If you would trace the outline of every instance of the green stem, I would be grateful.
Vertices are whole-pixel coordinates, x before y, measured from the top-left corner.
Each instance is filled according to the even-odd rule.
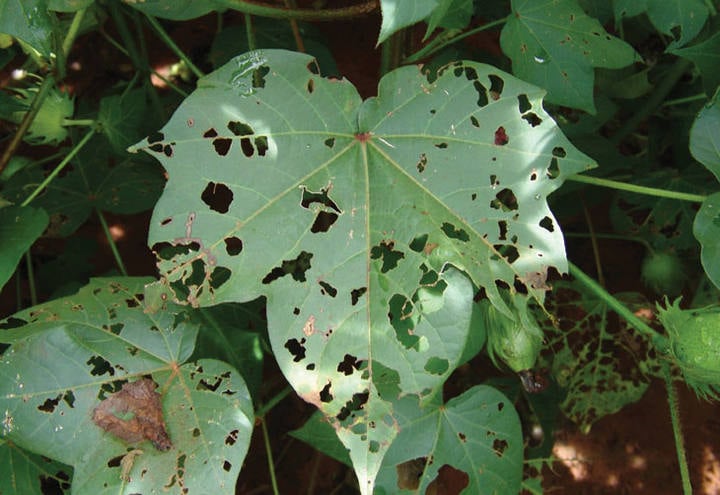
[[[427,57],[439,51],[449,45],[485,30],[490,29],[503,24],[507,21],[508,16],[491,22],[458,35],[456,35],[456,31],[449,31],[446,33],[442,33],[435,38],[419,51],[405,59],[402,63],[409,64]]]
[[[583,183],[641,194],[644,194],[653,196],[686,201],[702,203],[706,198],[706,196],[688,193],[684,193],[657,188],[635,185],[608,179],[585,175],[573,175],[566,178],[566,180],[570,181]]]
[[[255,414],[258,417],[262,418],[281,401],[290,393],[293,391],[292,387],[287,386],[277,394],[271,398],[268,402],[259,407]]]
[[[38,304],[37,293],[34,276],[34,272],[30,250],[25,252],[25,259],[27,268],[29,288],[32,307]]]
[[[28,130],[40,109],[49,92],[54,85],[55,81],[53,75],[47,75],[40,86],[28,110],[20,124],[15,134],[11,140],[0,158],[0,174],[1,174],[14,154]]]
[[[300,34],[300,32],[297,19],[289,19],[289,23],[294,37],[297,50],[302,53],[306,52],[303,40]],[[297,9],[297,4],[295,0],[284,0],[285,8]]]
[[[646,240],[640,238],[617,234],[599,233],[580,233],[564,232],[563,234],[565,238],[590,238],[594,236],[600,239],[619,240],[630,242],[635,242],[641,244],[650,252],[654,252],[652,248]]]
[[[216,0],[214,3],[248,14],[265,17],[284,19],[295,19],[301,21],[335,21],[345,19],[351,19],[363,15],[368,14],[378,9],[379,5],[379,0],[368,0],[360,4],[337,8],[323,9],[297,9],[280,7],[247,0]]]
[[[252,19],[252,15],[246,13],[244,16],[246,36],[249,51],[255,50],[257,47],[256,39]]]
[[[84,8],[76,11],[70,26],[62,44],[62,51],[65,57],[69,54],[70,50],[75,39],[76,38],[84,16],[87,10],[88,9]]]
[[[665,352],[668,346],[667,338],[654,330],[633,313],[630,309],[613,296],[602,287],[593,279],[584,273],[581,269],[571,262],[568,261],[570,275],[601,299],[622,318],[635,329],[649,338],[658,351]]]
[[[156,88],[152,83],[150,65],[146,41],[140,14],[137,10],[133,9],[132,16],[136,31],[138,36],[140,49],[140,60],[144,72],[143,82],[147,93],[154,108],[154,111],[164,122],[167,118],[166,112],[161,102]]]
[[[635,130],[636,127],[658,108],[662,105],[666,97],[672,90],[678,81],[687,70],[692,66],[692,62],[685,59],[679,58],[673,65],[659,84],[656,86],[655,90],[645,102],[641,108],[628,118],[625,122],[615,133],[610,140],[614,145],[618,145],[625,137]]]
[[[202,78],[205,75],[185,54],[170,37],[161,25],[153,16],[146,15],[147,20],[154,29],[164,43],[177,55],[198,78]]]
[[[709,96],[704,92],[695,95],[676,99],[666,100],[661,106],[666,107],[678,105],[682,105],[687,103],[691,103],[697,101],[706,100]]]
[[[67,119],[63,119],[62,126],[94,126],[96,123],[96,121],[92,119],[69,119],[65,118]]]
[[[261,421],[261,431],[262,429],[264,443],[267,456],[268,465],[268,469],[270,474],[273,491],[274,495],[279,495],[279,491],[275,471],[272,452],[269,435],[266,423],[263,417]]]
[[[712,0],[705,0],[706,7],[707,7],[711,16],[715,16],[717,13],[717,11],[714,4]]]
[[[55,168],[31,194],[22,202],[21,206],[26,206],[32,202],[47,186],[63,169],[85,145],[93,137],[96,132],[96,128],[90,128],[89,132],[84,136],[81,140]]]
[[[128,274],[121,257],[119,251],[110,231],[107,223],[101,211],[96,207],[96,213],[100,221],[103,230],[117,265],[121,274],[127,278]]]
[[[677,394],[672,379],[669,363],[663,359],[662,364],[663,377],[665,382],[667,397],[669,407],[676,450],[680,471],[684,495],[692,495],[692,490],[686,453],[680,418]]]
[[[136,45],[121,11],[120,12],[119,2],[115,1],[110,1],[108,4],[111,15],[116,25],[124,46],[123,52],[125,52],[131,60],[134,66],[139,69],[143,67],[142,66]]]

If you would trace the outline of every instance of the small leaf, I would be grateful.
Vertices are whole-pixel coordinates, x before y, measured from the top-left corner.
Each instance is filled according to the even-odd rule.
[[[720,182],[720,139],[717,134],[717,130],[720,125],[720,91],[716,91],[713,97],[698,114],[691,128],[689,142],[690,151],[693,157],[707,168]]]
[[[514,74],[522,79],[545,88],[548,92],[548,101],[585,110],[591,113],[595,112],[593,97],[594,67],[611,68],[621,68],[637,60],[637,55],[630,45],[606,32],[597,20],[586,15],[574,0],[512,0],[512,13],[502,31],[500,41],[503,52],[512,60]]]
[[[654,26],[664,33],[675,38],[668,48],[672,49],[683,46],[694,39],[703,27],[709,15],[708,9],[703,0],[647,0],[647,14]],[[675,29],[680,30],[676,35]]]
[[[401,29],[412,25],[426,18],[437,6],[437,0],[425,0],[421,1],[411,0],[381,0],[380,3],[382,15],[382,20],[380,32],[377,44],[381,44],[393,34]]]
[[[468,483],[463,493],[519,493],[522,475],[523,442],[519,418],[512,403],[502,394],[492,387],[481,385],[470,389],[441,407],[438,403],[425,409],[418,409],[411,399],[402,399],[395,405],[399,422],[400,433],[388,452],[378,477],[378,492],[387,494],[426,493],[426,489],[437,476],[441,467],[448,465],[467,475]],[[408,461],[413,461],[418,470],[413,478],[402,483],[399,477]]]
[[[438,28],[453,29],[462,29],[468,26],[473,12],[473,4],[472,0],[440,0],[439,4],[433,11],[428,20],[428,27],[425,36],[428,37]]]
[[[74,467],[72,492],[81,494],[150,492],[158,487],[181,487],[190,491],[226,492],[234,485],[247,450],[253,425],[252,403],[242,378],[228,365],[212,360],[184,363],[193,350],[198,328],[174,308],[152,316],[143,312],[143,286],[148,279],[95,279],[76,295],[36,306],[0,322],[0,341],[11,344],[0,363],[0,411],[4,411],[3,436],[15,444]],[[156,434],[149,435],[162,450],[140,440],[149,436],[112,435],[93,422],[93,411],[109,412],[113,407],[121,420],[131,420],[134,414],[147,414],[140,409],[126,410],[108,401],[128,381],[137,381],[149,375],[158,386],[157,390],[171,445]]]
[[[343,445],[339,440],[334,429],[319,410],[305,422],[301,428],[290,432],[290,435],[305,442],[326,455],[348,466],[352,465],[347,449]]]
[[[668,52],[690,60],[695,64],[701,75],[703,80],[703,86],[707,95],[713,95],[720,84],[720,33],[716,33],[708,39],[694,45],[681,48],[669,49]]]
[[[126,4],[138,10],[147,15],[178,21],[188,20],[200,17],[211,12],[218,10],[219,6],[214,5],[214,1],[208,0],[199,1],[197,0],[121,0]]]
[[[15,271],[18,262],[31,245],[41,236],[48,224],[48,215],[43,209],[26,206],[11,206],[0,209],[0,288],[2,288]]]
[[[23,41],[39,52],[42,56],[49,60],[53,49],[53,35],[51,18],[47,9],[46,0],[0,0],[0,33],[5,33],[13,36]]]
[[[144,90],[136,90],[120,95],[105,96],[101,99],[98,114],[98,121],[101,125],[102,131],[112,146],[114,152],[120,155],[124,154],[127,147],[134,143],[144,135],[150,120],[147,111],[148,107]]]
[[[706,198],[696,216],[693,226],[693,234],[701,245],[701,261],[706,274],[715,285],[716,287],[720,288],[720,193],[714,193]]]

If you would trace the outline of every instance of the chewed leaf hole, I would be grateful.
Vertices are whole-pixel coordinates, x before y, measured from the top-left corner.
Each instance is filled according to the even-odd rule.
[[[416,349],[419,344],[420,338],[413,334],[414,327],[413,314],[413,304],[404,296],[400,294],[394,294],[389,302],[389,308],[388,317],[392,326],[395,331],[397,340],[407,349]]]
[[[253,71],[252,84],[253,88],[264,88],[266,83],[265,77],[270,71],[269,67],[264,65],[259,67]]]
[[[560,173],[558,159],[555,157],[553,157],[550,162],[550,163],[546,172],[547,177],[551,179],[554,179],[558,177]]]
[[[319,281],[318,284],[322,287],[322,291],[324,295],[329,295],[329,296],[334,298],[337,294],[337,289],[327,282],[325,281]]]
[[[306,340],[304,338],[299,341],[294,338],[287,341],[284,346],[289,352],[293,357],[293,362],[299,362],[306,358],[306,348],[304,344]]]
[[[437,375],[441,375],[448,371],[449,367],[449,361],[446,359],[435,357],[431,357],[426,363],[424,367],[425,371],[431,374]]]
[[[419,253],[423,251],[427,243],[428,238],[428,234],[423,234],[423,235],[416,237],[410,242],[409,247],[414,251]]]
[[[441,229],[445,234],[449,238],[457,239],[464,242],[469,242],[470,238],[468,234],[464,229],[456,227],[450,223],[444,222],[441,227]]]
[[[233,192],[226,185],[219,183],[209,182],[201,196],[202,201],[214,211],[221,213],[227,213],[234,197]]]
[[[473,82],[473,86],[478,95],[478,99],[476,103],[481,108],[487,105],[489,100],[488,101],[487,89],[477,80]]]
[[[320,211],[317,215],[310,230],[313,233],[327,232],[330,228],[337,220],[339,218],[337,214],[333,212]]]
[[[225,284],[230,278],[232,273],[231,270],[225,267],[215,267],[210,275],[209,283],[212,289],[216,289]]]
[[[308,63],[306,67],[312,73],[316,75],[320,75],[320,70],[317,62],[316,59],[314,59]]]
[[[364,404],[368,401],[369,395],[369,391],[363,391],[365,392],[353,394],[352,399],[346,402],[346,403],[341,409],[340,413],[336,417],[339,421],[343,421],[349,418],[356,411],[358,411],[363,408]]]
[[[419,173],[425,172],[424,171],[428,162],[427,157],[425,153],[421,153],[421,154],[418,161],[416,165],[416,167]]]
[[[314,192],[309,190],[303,185],[301,195],[301,206],[307,209],[314,204],[318,204],[322,207],[328,208],[337,213],[341,213],[340,209],[334,201],[329,196],[329,187],[320,189],[320,192]]]
[[[367,291],[367,287],[362,287],[360,288],[351,290],[351,305],[353,306],[357,304],[361,296],[362,297]]]
[[[491,208],[504,211],[514,211],[518,210],[518,206],[517,199],[514,193],[509,188],[505,188],[497,193],[495,199],[491,200],[490,206]]]
[[[381,244],[371,247],[371,259],[382,259],[381,273],[385,273],[397,267],[399,261],[405,257],[404,253],[399,251],[394,250],[395,242],[388,240],[384,240],[379,243]]]
[[[254,130],[252,128],[249,124],[238,121],[231,121],[227,123],[227,128],[236,136],[246,136],[254,134]]]
[[[319,395],[321,402],[328,403],[332,401],[333,400],[333,396],[330,391],[331,389],[331,383],[327,383],[320,392]]]
[[[504,454],[508,447],[509,446],[507,441],[505,440],[498,439],[496,438],[493,442],[493,450],[495,454],[499,457],[503,457]]]
[[[519,254],[518,250],[515,246],[509,245],[498,245],[493,246],[500,256],[506,259],[507,262],[511,264],[515,262],[519,258]]]
[[[549,232],[554,232],[554,226],[553,222],[551,218],[547,216],[545,216],[539,223],[540,227],[541,227],[545,229]]]
[[[224,238],[225,245],[227,254],[231,256],[235,256],[241,253],[243,248],[243,244],[242,240],[237,237],[233,236],[231,237]]]
[[[312,94],[314,91],[315,87],[315,83],[313,79],[309,79],[306,87],[308,92],[308,93]]]
[[[342,373],[347,376],[352,375],[354,371],[360,368],[361,363],[356,357],[349,354],[345,354],[343,361],[339,363],[337,367],[337,371]]]
[[[521,114],[523,114],[532,108],[532,106],[526,94],[521,94],[517,96],[518,100],[518,109]]]
[[[335,143],[335,138],[329,138],[324,141],[325,146],[332,149],[334,147]]]
[[[426,457],[421,457],[404,462],[396,465],[397,481],[397,488],[403,490],[416,490],[419,488],[420,480],[424,472],[427,461]]]
[[[507,230],[507,222],[503,220],[498,222],[499,230],[499,237],[497,237],[501,240],[506,240]]]
[[[471,115],[470,118],[471,123],[474,127],[479,128],[480,126],[478,119],[474,116]]]
[[[508,144],[509,138],[504,127],[501,126],[496,129],[494,139],[494,144],[502,146]]]
[[[492,74],[488,76],[491,83],[490,94],[493,100],[497,100],[501,97],[504,86],[504,82],[503,79],[496,75]]]
[[[160,223],[161,226],[165,226],[171,223],[172,222],[172,218],[164,218]]]
[[[217,154],[221,156],[226,156],[230,149],[232,144],[232,140],[228,138],[215,138],[212,142],[214,148]]]
[[[268,284],[288,274],[291,274],[293,279],[300,282],[306,282],[305,272],[311,268],[311,260],[314,254],[303,251],[295,259],[282,261],[281,265],[272,269],[262,280],[262,284]]]
[[[537,116],[534,112],[530,112],[521,116],[522,119],[527,121],[532,127],[536,127],[542,123],[542,119]]]

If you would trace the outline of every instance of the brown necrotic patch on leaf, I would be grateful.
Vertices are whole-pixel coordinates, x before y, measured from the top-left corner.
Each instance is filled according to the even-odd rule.
[[[95,424],[107,432],[128,443],[135,443],[145,440],[150,440],[159,451],[168,451],[172,445],[166,429],[160,400],[161,396],[155,390],[157,386],[153,380],[147,378],[143,378],[137,381],[125,384],[120,391],[113,394],[104,400],[94,409],[92,419]]]

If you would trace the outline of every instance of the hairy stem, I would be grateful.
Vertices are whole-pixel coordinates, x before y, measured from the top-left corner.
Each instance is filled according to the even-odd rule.
[[[673,383],[669,365],[667,361],[663,361],[662,364],[663,377],[665,382],[674,438],[681,477],[684,495],[692,495],[692,488],[689,474],[689,470],[680,419],[678,400],[676,391]]]
[[[702,203],[706,198],[706,196],[688,193],[684,193],[657,188],[642,186],[586,175],[578,175],[568,176],[565,180],[583,183],[641,194],[686,201]]]

